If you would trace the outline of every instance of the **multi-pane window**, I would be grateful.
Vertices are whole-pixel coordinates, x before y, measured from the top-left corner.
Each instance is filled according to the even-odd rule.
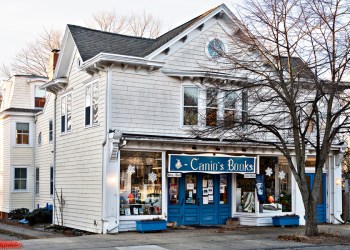
[[[50,169],[50,195],[54,195],[54,175],[53,166],[51,166]]]
[[[218,89],[214,88],[208,88],[206,92],[206,126],[215,126],[217,125],[218,111],[218,93],[219,93]]]
[[[184,89],[183,110],[183,125],[197,125],[198,123],[198,88],[196,87],[189,87],[185,86]]]
[[[50,143],[53,139],[53,122],[51,119],[49,122],[49,141]]]
[[[98,124],[98,101],[99,87],[98,82],[94,82],[90,84],[89,83],[86,87],[85,96],[85,126],[89,126]]]
[[[16,144],[29,144],[29,123],[16,123]]]
[[[71,123],[72,116],[71,118],[72,110],[72,94],[68,94],[64,96],[63,96],[61,100],[61,133],[71,132]]]
[[[233,125],[235,118],[236,99],[237,97],[235,92],[225,92],[224,101],[224,126],[226,127],[230,127]]]
[[[39,175],[39,171],[40,173],[38,166],[35,170],[35,195],[38,195],[39,193],[39,177],[40,179]]]
[[[40,86],[35,86],[35,108],[43,108],[45,104],[46,96],[46,91],[41,89],[40,90]]]
[[[246,122],[248,118],[248,93],[247,91],[243,91],[242,94],[242,124],[244,125]]]
[[[27,189],[27,170],[29,170],[25,167],[18,167],[14,168],[14,191],[26,191]]]

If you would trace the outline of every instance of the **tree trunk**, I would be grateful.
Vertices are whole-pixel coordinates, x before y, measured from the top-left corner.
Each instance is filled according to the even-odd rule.
[[[317,219],[316,215],[317,209],[317,202],[315,201],[310,197],[311,198],[307,201],[305,202],[304,200],[305,207],[305,218],[306,222],[305,227],[305,236],[316,236],[319,234],[317,224]]]

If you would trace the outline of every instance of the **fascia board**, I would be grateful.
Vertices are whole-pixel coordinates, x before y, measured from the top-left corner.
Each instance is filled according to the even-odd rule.
[[[214,11],[193,25],[189,28],[178,35],[168,42],[163,45],[159,48],[144,58],[151,59],[153,59],[167,48],[170,47],[180,39],[190,33],[202,24],[206,22],[211,18],[217,14],[222,11],[224,11],[226,15],[230,17],[233,22],[237,24],[237,21],[233,18],[234,16],[232,12],[227,8],[225,4],[223,4]]]
[[[148,60],[144,58],[123,55],[104,53],[99,53],[99,54],[92,58],[84,62],[79,68],[79,69],[84,70],[91,66],[92,66],[97,63],[106,61],[111,62],[122,63],[135,65],[146,66],[151,66],[160,68],[164,66],[165,63],[161,61],[152,60]]]
[[[66,29],[62,42],[61,48],[56,66],[53,79],[67,76],[68,71],[70,66],[70,63],[74,53],[75,43],[71,33],[67,25]]]

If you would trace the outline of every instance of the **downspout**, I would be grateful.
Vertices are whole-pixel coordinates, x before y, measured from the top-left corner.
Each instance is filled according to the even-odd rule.
[[[56,184],[55,186],[56,170],[56,128],[57,130],[56,123],[57,119],[56,118],[56,114],[57,110],[56,106],[57,102],[57,95],[58,94],[54,93],[55,97],[54,102],[54,106],[53,125],[53,166],[52,164],[53,170],[53,177],[52,175],[53,183],[53,195],[52,193],[53,201],[53,212],[52,216],[53,216],[52,220],[53,222],[55,221],[56,207],[56,197],[55,192]],[[57,218],[57,222],[59,225],[58,220],[58,215]],[[63,223],[61,226],[63,227]],[[49,167],[51,168],[51,166]],[[50,170],[51,173],[51,169]]]
[[[34,131],[33,149],[33,186],[32,199],[33,204],[32,206],[34,211],[35,207],[35,203],[36,181],[36,153],[35,155],[36,151],[36,127],[37,117],[35,113],[34,115],[34,127],[33,125]]]
[[[101,222],[102,222],[101,229],[101,233],[106,235],[107,231],[107,227],[105,226],[106,220],[105,221],[106,197],[106,186],[105,188],[106,182],[106,175],[107,161],[107,157],[108,147],[107,150],[108,144],[107,145],[108,137],[108,129],[110,121],[109,113],[110,107],[110,102],[109,98],[110,98],[109,88],[111,76],[111,72],[109,68],[103,71],[106,72],[107,78],[106,76],[105,97],[105,123],[104,134],[105,136],[102,145],[102,201]]]

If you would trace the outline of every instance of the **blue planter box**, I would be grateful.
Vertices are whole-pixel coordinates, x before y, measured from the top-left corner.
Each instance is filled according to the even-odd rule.
[[[149,231],[155,231],[166,230],[167,228],[167,221],[163,220],[156,220],[152,221],[136,221],[136,230],[143,233]]]
[[[299,226],[299,216],[274,216],[276,217],[272,217],[272,222],[274,226]]]

